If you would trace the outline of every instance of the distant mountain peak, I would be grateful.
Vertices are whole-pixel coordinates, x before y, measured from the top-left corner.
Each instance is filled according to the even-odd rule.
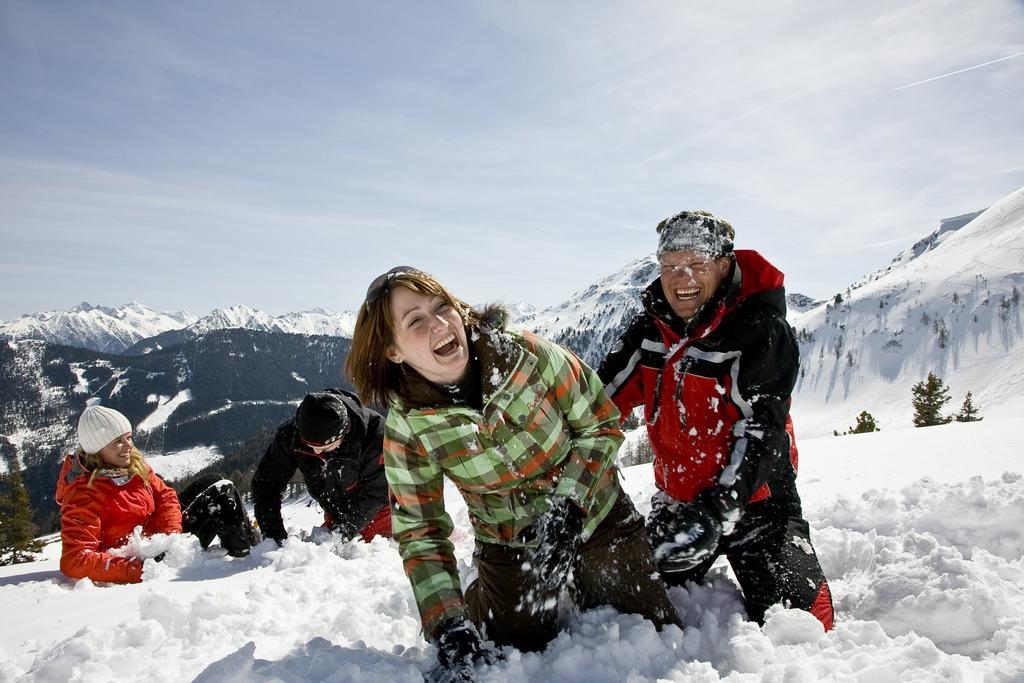
[[[574,294],[565,302],[545,309],[533,315],[523,317],[518,324],[571,349],[590,365],[597,367],[607,349],[622,333],[629,322],[641,309],[640,294],[657,276],[658,264],[653,254],[634,259],[621,268]]]
[[[939,246],[952,234],[968,225],[988,209],[984,209],[940,220],[938,228],[895,256],[888,265],[877,270],[851,285],[851,289],[855,289],[884,276],[898,266],[915,260]]]
[[[166,331],[183,327],[195,321],[195,316],[185,312],[169,313],[155,310],[137,302],[133,302],[114,308],[82,302],[67,311],[47,311],[22,315],[16,320],[0,323],[0,336],[12,339],[38,339],[58,344],[86,348],[109,353],[118,353],[144,338],[156,335]]]

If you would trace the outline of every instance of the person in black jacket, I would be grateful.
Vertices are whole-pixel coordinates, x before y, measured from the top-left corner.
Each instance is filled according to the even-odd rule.
[[[300,470],[310,494],[324,510],[324,526],[347,539],[360,535],[365,542],[377,535],[388,537],[391,533],[390,507],[382,457],[384,418],[379,414],[363,406],[355,394],[339,389],[308,394],[300,404],[295,417],[280,426],[257,467],[252,480],[252,489],[255,515],[262,534],[282,544],[287,536],[281,513],[282,496],[296,469]]]
[[[643,308],[603,361],[599,373],[608,393],[624,415],[641,404],[654,455],[655,493],[647,528],[658,570],[670,586],[701,580],[720,554],[727,557],[742,589],[749,617],[762,623],[767,607],[779,603],[811,612],[828,630],[833,625],[833,607],[829,588],[813,548],[796,486],[797,453],[790,413],[791,396],[799,368],[799,349],[787,320],[783,274],[754,250],[733,250],[734,229],[728,222],[705,211],[686,211],[658,224],[660,276],[640,295]]]

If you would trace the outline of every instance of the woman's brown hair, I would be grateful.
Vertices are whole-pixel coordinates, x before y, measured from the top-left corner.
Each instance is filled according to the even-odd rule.
[[[432,275],[415,269],[405,269],[395,273],[388,273],[378,292],[372,285],[365,302],[360,308],[354,330],[352,343],[346,362],[346,370],[362,399],[367,403],[386,406],[390,392],[404,395],[404,370],[401,364],[396,364],[387,358],[387,351],[393,342],[393,324],[389,304],[390,291],[399,286],[423,295],[440,297],[455,309],[467,325],[479,324],[478,315],[469,305],[456,297]]]

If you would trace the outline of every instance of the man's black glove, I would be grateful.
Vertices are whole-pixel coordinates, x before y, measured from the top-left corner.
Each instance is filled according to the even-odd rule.
[[[538,543],[528,551],[528,559],[531,573],[537,586],[550,590],[557,590],[567,583],[578,554],[584,523],[584,513],[568,498],[559,496],[552,499],[552,505],[533,525]]]
[[[652,511],[647,523],[647,531],[656,565],[661,573],[685,572],[692,569],[714,555],[722,536],[732,533],[742,513],[737,497],[733,491],[721,489],[710,489],[691,502],[677,501],[661,493],[657,494],[652,502]]]
[[[437,635],[435,644],[438,652],[437,656],[442,672],[439,680],[463,683],[475,681],[474,667],[478,664],[493,664],[497,658],[495,650],[484,642],[474,624],[467,619],[455,619],[442,626]]]

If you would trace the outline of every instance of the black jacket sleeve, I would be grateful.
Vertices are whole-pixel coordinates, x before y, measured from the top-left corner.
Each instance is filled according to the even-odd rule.
[[[264,537],[272,538],[282,542],[287,536],[281,513],[282,498],[286,487],[295,472],[297,465],[292,447],[295,428],[293,420],[280,426],[257,466],[251,483],[256,520]]]
[[[337,510],[332,513],[334,528],[346,536],[354,536],[370,522],[388,502],[388,492],[383,465],[383,453],[384,420],[381,415],[362,405],[354,395],[345,392],[344,398],[350,412],[351,427],[349,437],[358,440],[347,449],[358,461],[358,483],[348,491],[342,492],[336,499]]]
[[[786,430],[792,392],[797,379],[799,366],[799,350],[790,326],[778,312],[758,306],[747,315],[734,316],[739,325],[725,335],[742,353],[737,380],[737,390],[747,410],[726,467],[718,481],[725,489],[735,491],[737,499],[743,504],[781,467],[789,467],[790,437]]]
[[[597,372],[609,396],[620,410],[622,422],[626,419],[633,408],[644,403],[644,392],[641,369],[644,359],[643,343],[646,338],[653,337],[655,333],[647,315],[643,311],[634,317],[621,337],[612,345]]]

